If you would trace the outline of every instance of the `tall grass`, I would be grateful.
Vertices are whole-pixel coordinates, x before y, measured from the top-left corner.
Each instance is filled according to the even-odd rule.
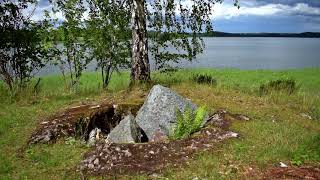
[[[152,72],[152,79],[154,84],[162,84],[166,86],[171,86],[176,84],[185,83],[194,84],[194,74],[204,74],[208,77],[214,77],[218,84],[215,88],[228,90],[229,89],[237,90],[250,95],[259,95],[260,89],[261,86],[270,82],[281,79],[294,79],[295,83],[299,85],[299,90],[289,97],[287,94],[279,92],[271,92],[264,98],[277,102],[291,104],[294,106],[303,106],[298,109],[306,111],[318,118],[319,118],[320,84],[320,68],[312,68],[310,69],[304,69],[277,71],[265,70],[248,70],[226,69],[186,69],[168,74],[162,74],[158,72]],[[125,71],[120,73],[114,73],[107,89],[103,89],[102,86],[100,73],[96,72],[88,72],[84,73],[77,88],[71,90],[67,88],[61,75],[50,75],[41,78],[41,83],[37,92],[34,91],[33,86],[37,79],[34,79],[30,86],[22,91],[16,91],[12,92],[8,91],[4,85],[0,82],[0,100],[4,103],[12,103],[22,101],[27,101],[33,103],[43,100],[68,99],[73,99],[81,97],[90,97],[109,92],[115,92],[126,89],[128,88],[130,81],[129,72]]]
[[[211,69],[186,69],[170,74],[152,73],[153,82],[169,86],[182,95],[189,98],[200,106],[206,106],[211,109],[223,107],[229,111],[248,115],[252,120],[245,122],[236,121],[232,123],[231,129],[241,134],[242,138],[226,142],[214,152],[204,153],[190,164],[190,168],[184,168],[180,171],[173,171],[163,175],[171,179],[184,179],[196,176],[202,178],[222,177],[219,172],[228,172],[229,165],[245,167],[252,167],[256,165],[264,166],[281,162],[300,164],[306,162],[319,162],[319,139],[320,121],[314,120],[320,117],[320,69],[312,69],[277,71],[261,70]],[[39,91],[35,93],[32,84],[23,91],[9,92],[0,81],[0,179],[60,179],[64,177],[68,179],[75,175],[74,168],[81,159],[81,155],[89,149],[59,142],[53,145],[38,145],[30,147],[20,156],[16,155],[20,148],[24,146],[31,134],[41,119],[71,104],[81,102],[87,98],[100,98],[110,94],[116,98],[126,102],[128,101],[141,100],[142,91],[133,89],[129,96],[127,91],[118,92],[129,88],[129,73],[114,74],[108,88],[103,90],[99,73],[93,72],[86,72],[83,76],[78,87],[71,91],[66,87],[60,75],[53,75],[42,77]],[[276,91],[263,96],[259,96],[259,87],[267,82],[279,79],[293,79],[301,86],[297,91],[291,94]],[[193,74],[204,74],[214,77],[217,81],[217,86],[196,83],[191,80]],[[300,115],[303,112],[313,117],[312,121]]]

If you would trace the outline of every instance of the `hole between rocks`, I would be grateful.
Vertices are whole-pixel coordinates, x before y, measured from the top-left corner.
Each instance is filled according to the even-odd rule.
[[[135,117],[140,106],[134,105],[135,106],[126,105],[125,107],[121,107],[117,106],[114,105],[114,106],[102,111],[98,111],[93,113],[94,114],[89,117],[85,118],[80,118],[76,124],[76,137],[78,137],[82,138],[86,141],[88,142],[90,138],[90,133],[94,130],[100,129],[100,133],[98,135],[100,140],[101,139],[106,139],[108,135],[112,130],[112,129],[116,127],[124,117],[130,113],[134,115]],[[146,143],[150,141],[144,131],[140,128],[141,135],[140,140],[141,143]],[[97,132],[94,132],[94,136],[96,137]]]
[[[141,143],[145,143],[149,142],[149,140],[145,132],[140,128],[141,136],[140,141]]]

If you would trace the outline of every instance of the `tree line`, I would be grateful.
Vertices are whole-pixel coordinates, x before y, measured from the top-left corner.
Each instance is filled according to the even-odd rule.
[[[220,3],[224,0],[191,0],[189,4],[181,0],[53,0],[49,0],[52,6],[51,10],[45,10],[43,19],[35,21],[31,18],[37,6],[37,0],[2,0],[0,7],[0,75],[1,79],[11,91],[15,88],[24,88],[41,68],[49,64],[59,67],[61,72],[68,87],[73,88],[79,84],[80,77],[91,61],[97,61],[97,69],[100,69],[103,83],[103,87],[107,87],[113,72],[118,71],[122,68],[131,68],[131,82],[144,81],[150,81],[150,69],[149,56],[153,57],[156,69],[165,72],[173,69],[169,62],[178,62],[183,59],[191,61],[205,48],[204,42],[198,34],[212,31],[211,15],[214,4]],[[62,14],[63,19],[54,18],[56,13]],[[235,6],[239,6],[238,0],[234,0]]]

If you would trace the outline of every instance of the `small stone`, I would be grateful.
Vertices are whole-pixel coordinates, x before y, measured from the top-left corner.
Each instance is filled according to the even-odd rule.
[[[133,153],[129,152],[128,148],[127,150],[122,151],[126,154],[124,155],[128,157],[132,156],[132,154]]]
[[[306,118],[310,120],[312,120],[312,117],[309,115],[305,113],[301,113],[300,115],[305,118]]]
[[[244,115],[241,115],[239,116],[241,120],[249,121],[250,119],[250,118]]]
[[[209,137],[211,134],[207,129],[206,133]]]
[[[116,147],[115,150],[119,152],[120,151],[122,150],[118,147]]]
[[[93,106],[88,109],[94,109],[102,107],[99,105],[95,105],[97,106]]]
[[[95,157],[90,157],[87,161],[90,163],[94,161]]]
[[[282,162],[278,163],[280,164],[280,167],[285,168],[289,167],[284,163]]]
[[[89,169],[93,169],[94,167],[94,165],[93,164],[89,164],[88,167]]]
[[[100,159],[96,158],[93,163],[96,165],[98,165],[99,164],[99,160]]]
[[[155,154],[155,152],[153,151],[149,151],[149,154]]]
[[[209,144],[204,144],[204,146],[208,148],[213,146]]]

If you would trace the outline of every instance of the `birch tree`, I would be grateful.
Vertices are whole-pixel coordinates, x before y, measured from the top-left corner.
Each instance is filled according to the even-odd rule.
[[[146,81],[150,80],[150,67],[148,49],[150,47],[151,56],[153,57],[155,61],[156,69],[165,69],[170,68],[170,62],[177,62],[182,59],[186,59],[190,61],[204,50],[204,42],[197,34],[208,31],[212,31],[212,15],[214,6],[217,2],[222,4],[223,0],[132,0],[132,5],[131,9],[132,17],[132,60],[131,77],[132,81]],[[234,0],[234,5],[239,7],[238,0]]]
[[[118,4],[118,6],[113,6],[109,11],[119,10],[120,11],[125,10],[131,18],[131,22],[128,22],[128,27],[131,27],[132,32],[131,51],[131,78],[132,82],[139,81],[150,81],[150,66],[149,57],[153,57],[155,64],[155,69],[160,70],[165,70],[171,68],[171,62],[178,62],[183,59],[191,61],[200,53],[203,51],[205,44],[198,34],[203,32],[212,31],[212,16],[215,4],[224,2],[222,0],[101,0],[97,1],[90,1],[91,4],[93,2],[101,4]],[[235,6],[239,7],[238,0],[232,0]],[[59,2],[76,1],[78,0],[56,0]],[[112,22],[112,19],[105,19],[109,22]],[[120,15],[118,18],[122,18]]]

